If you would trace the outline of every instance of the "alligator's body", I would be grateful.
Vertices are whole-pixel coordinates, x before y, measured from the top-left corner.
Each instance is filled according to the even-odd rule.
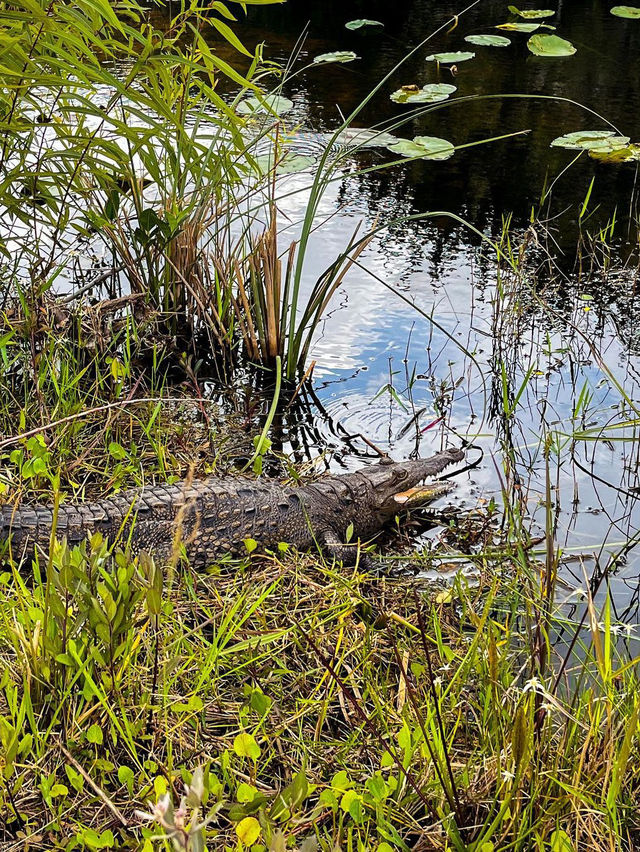
[[[302,549],[319,547],[331,556],[353,563],[357,548],[344,545],[349,528],[352,541],[366,540],[379,531],[384,524],[412,502],[405,492],[426,478],[434,476],[465,456],[461,450],[449,449],[430,458],[403,462],[384,461],[350,474],[323,477],[314,483],[300,487],[287,487],[274,483],[232,478],[216,478],[129,490],[100,501],[78,505],[62,504],[58,507],[56,535],[72,544],[84,540],[88,533],[98,531],[111,540],[129,544],[134,554],[145,550],[159,560],[168,560],[183,544],[192,565],[203,568],[224,552],[246,553],[245,539],[253,539],[263,548],[274,548],[282,541]],[[10,537],[13,556],[31,555],[35,547],[48,549],[53,521],[52,506],[0,506],[0,544]],[[421,504],[448,489],[438,485],[419,493]]]

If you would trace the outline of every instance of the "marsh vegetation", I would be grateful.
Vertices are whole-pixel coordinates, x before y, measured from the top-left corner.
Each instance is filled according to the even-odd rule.
[[[0,5],[0,499],[4,504],[82,502],[132,486],[215,474],[299,480],[360,466],[385,451],[402,458],[456,444],[468,450],[455,494],[429,518],[402,519],[375,542],[363,542],[376,572],[288,548],[218,560],[199,574],[183,559],[160,565],[95,535],[76,548],[59,539],[28,565],[0,540],[0,845],[1,849],[349,850],[552,850],[634,850],[640,847],[638,649],[638,242],[637,193],[640,13],[631,6],[553,1],[554,9],[523,9],[490,0],[458,6],[415,0],[390,10],[382,3],[213,2],[146,7],[135,2],[18,0]]]

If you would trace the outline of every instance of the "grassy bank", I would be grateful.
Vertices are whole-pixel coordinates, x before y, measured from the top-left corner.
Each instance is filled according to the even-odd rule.
[[[638,686],[635,670],[617,650],[609,608],[598,614],[589,599],[583,611],[551,606],[534,552],[515,542],[496,549],[476,541],[476,556],[459,552],[463,530],[451,529],[436,564],[473,563],[479,580],[471,586],[459,576],[452,586],[372,576],[291,553],[214,566],[205,576],[182,569],[164,573],[150,564],[109,557],[98,538],[80,552],[61,551],[31,579],[14,570],[3,573],[0,618],[2,664],[0,723],[3,747],[3,849],[157,848],[152,836],[174,834],[175,848],[208,849],[548,849],[634,849],[637,842],[638,748]],[[179,811],[179,801],[192,781],[188,807]],[[435,556],[424,554],[420,566],[431,567]]]

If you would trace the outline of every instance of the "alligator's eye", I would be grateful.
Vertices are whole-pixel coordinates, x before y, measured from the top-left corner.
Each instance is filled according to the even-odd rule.
[[[408,473],[405,469],[399,468],[396,473],[396,477],[397,481],[402,481],[408,478]]]

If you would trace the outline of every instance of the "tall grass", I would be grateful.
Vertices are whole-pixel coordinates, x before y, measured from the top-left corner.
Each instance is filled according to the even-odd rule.
[[[110,557],[98,536],[79,551],[58,550],[46,574],[43,566],[29,586],[17,574],[5,575],[0,617],[4,663],[0,709],[6,829],[63,849],[71,839],[78,848],[126,848],[155,833],[152,825],[134,814],[158,799],[153,811],[180,848],[284,848],[315,838],[316,848],[443,849],[633,849],[637,838],[638,686],[636,670],[615,640],[608,599],[599,613],[589,597],[583,619],[572,620],[553,604],[546,612],[546,628],[569,636],[562,677],[539,667],[535,642],[537,613],[549,600],[540,587],[535,553],[521,549],[515,527],[512,544],[475,556],[483,581],[475,589],[458,580],[448,594],[426,595],[403,580],[377,580],[296,556],[216,570],[209,576],[184,576],[181,589],[150,564]],[[198,817],[167,808],[199,766]]]

